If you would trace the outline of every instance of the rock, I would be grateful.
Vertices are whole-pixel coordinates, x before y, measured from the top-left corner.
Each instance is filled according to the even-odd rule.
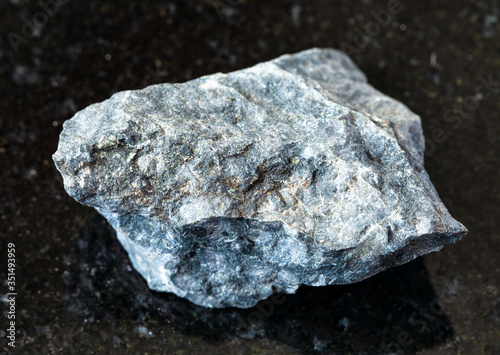
[[[87,107],[64,124],[54,161],[64,180],[65,189],[74,199],[97,210],[116,229],[118,239],[127,251],[134,266],[153,290],[170,292],[206,307],[250,307],[277,291],[292,293],[302,284],[316,286],[357,282],[390,267],[401,264],[461,239],[468,232],[464,226],[452,218],[436,193],[423,166],[424,140],[419,117],[402,104],[380,93],[368,84],[364,75],[344,53],[329,49],[313,49],[227,74],[214,74],[181,84],[163,84],[150,86],[142,90],[119,92],[106,101]]]

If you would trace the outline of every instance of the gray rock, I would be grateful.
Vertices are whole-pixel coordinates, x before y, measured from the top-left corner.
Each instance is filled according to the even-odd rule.
[[[119,92],[106,101],[87,107],[64,124],[54,161],[63,178],[66,191],[76,200],[94,208],[110,222],[135,267],[153,290],[170,292],[206,307],[251,307],[275,291],[294,293],[301,284],[316,286],[357,282],[394,265],[401,264],[461,239],[467,232],[464,226],[452,218],[436,193],[423,166],[424,140],[419,117],[402,104],[380,93],[368,84],[364,75],[344,53],[329,49],[313,49],[230,73],[209,75],[186,83],[153,85],[142,90]]]

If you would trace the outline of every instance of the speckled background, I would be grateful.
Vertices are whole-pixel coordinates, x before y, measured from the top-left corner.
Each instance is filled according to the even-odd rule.
[[[499,248],[500,86],[500,5],[496,0],[440,1],[304,1],[195,0],[183,1],[100,1],[64,0],[56,12],[33,0],[5,0],[0,3],[0,161],[1,295],[7,292],[7,242],[16,244],[16,349],[8,348],[6,335],[8,302],[2,295],[1,351],[23,354],[382,354],[394,352],[429,354],[500,354],[500,252]],[[466,225],[470,232],[463,241],[357,284],[319,288],[302,287],[296,295],[279,295],[248,310],[209,310],[169,294],[149,292],[144,280],[136,273],[110,227],[95,211],[77,204],[63,190],[62,181],[51,160],[63,122],[89,104],[103,100],[119,90],[137,89],[157,82],[180,82],[219,71],[227,72],[312,47],[343,48],[366,74],[372,86],[403,102],[421,116],[427,143],[426,168],[442,199],[454,217]]]

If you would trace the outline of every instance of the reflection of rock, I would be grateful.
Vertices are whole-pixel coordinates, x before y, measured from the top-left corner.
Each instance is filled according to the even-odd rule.
[[[206,350],[210,344],[223,343],[227,353],[249,353],[254,343],[245,339],[257,336],[267,349],[274,343],[287,344],[298,350],[275,352],[285,354],[296,353],[313,353],[317,345],[314,339],[327,344],[324,353],[362,353],[373,354],[394,352],[400,346],[398,338],[402,332],[409,332],[413,341],[410,346],[401,346],[403,353],[413,354],[425,348],[432,348],[449,340],[453,332],[446,314],[437,314],[434,306],[440,297],[434,292],[421,258],[400,267],[390,269],[364,281],[349,285],[321,287],[301,287],[296,295],[274,294],[251,309],[226,308],[221,310],[201,307],[168,293],[153,292],[147,288],[145,282],[126,259],[126,253],[116,239],[111,229],[100,216],[93,216],[74,240],[68,258],[71,262],[67,278],[68,288],[62,295],[68,309],[78,320],[85,318],[88,324],[111,336],[99,342],[100,346],[111,352],[128,352],[124,343],[117,350],[113,335],[120,329],[144,325],[156,335],[155,343],[159,350],[168,341],[166,349],[171,350],[168,346],[187,344],[193,349],[193,334],[211,340],[198,345],[203,353],[221,353]],[[462,294],[451,291],[442,293],[445,313]],[[78,338],[94,341],[93,335],[82,328]],[[163,337],[164,333],[176,335],[178,340],[174,345]],[[421,327],[426,322],[429,330],[422,332]],[[413,325],[408,321],[415,318],[417,324]],[[111,296],[111,303],[102,296]],[[67,333],[62,332],[60,336],[65,337]]]
[[[117,231],[118,238],[128,252],[134,266],[145,278],[152,289],[171,292],[207,307],[250,307],[276,290],[293,293],[300,284],[317,286],[358,281],[391,266],[402,263],[456,241],[465,235],[466,229],[451,217],[437,195],[423,167],[423,139],[419,118],[400,103],[385,96],[368,85],[364,76],[345,55],[337,51],[313,49],[225,75],[216,74],[181,84],[154,85],[140,91],[118,93],[105,102],[90,106],[65,123],[54,161],[63,176],[66,190],[75,199],[98,210]]]

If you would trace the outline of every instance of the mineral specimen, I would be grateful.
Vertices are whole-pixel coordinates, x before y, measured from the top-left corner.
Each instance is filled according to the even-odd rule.
[[[87,107],[65,123],[54,160],[63,177],[65,189],[74,199],[97,210],[116,229],[118,239],[127,251],[134,266],[153,290],[170,292],[206,307],[250,307],[277,291],[292,293],[302,284],[316,286],[357,282],[394,265],[401,264],[461,239],[467,232],[464,226],[452,218],[436,193],[423,166],[424,140],[419,117],[402,104],[380,93],[367,83],[365,76],[345,54],[331,49],[312,49],[228,74],[214,74],[181,84],[163,84],[150,86],[142,90],[119,92],[106,101]]]

